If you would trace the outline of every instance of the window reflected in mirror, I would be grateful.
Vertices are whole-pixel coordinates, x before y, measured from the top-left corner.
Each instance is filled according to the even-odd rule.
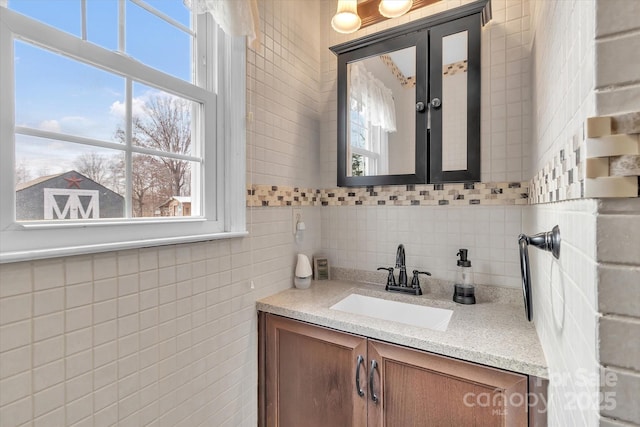
[[[347,64],[349,100],[349,109],[347,154],[346,159],[347,176],[367,176],[415,174],[415,135],[416,117],[415,113],[416,93],[416,46],[373,56]]]

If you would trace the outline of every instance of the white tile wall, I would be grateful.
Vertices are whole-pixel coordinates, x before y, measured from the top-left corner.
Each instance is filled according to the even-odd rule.
[[[598,406],[597,401],[599,382],[597,323],[598,316],[596,288],[597,264],[595,256],[596,203],[593,199],[545,205],[538,205],[525,208],[523,224],[527,235],[550,230],[556,223],[560,228],[562,241],[560,258],[556,261],[551,254],[529,247],[532,283],[534,322],[545,353],[549,369],[550,381],[548,417],[550,426],[595,426],[598,422]]]
[[[595,115],[594,81],[595,47],[595,1],[569,1],[560,2],[544,1],[531,1],[532,53],[533,123],[533,134],[531,170],[537,172],[581,129],[585,118]]]
[[[251,230],[250,238],[2,265],[0,271],[0,416],[3,426],[122,425],[236,426],[256,424],[256,347],[255,300],[290,286],[296,251],[312,255],[320,246],[331,256],[333,265],[369,269],[393,263],[397,243],[406,243],[408,264],[432,271],[437,277],[452,278],[457,248],[469,246],[479,282],[519,287],[517,252],[510,245],[522,228],[532,234],[560,222],[563,233],[563,258],[556,264],[545,254],[532,252],[536,324],[553,374],[570,374],[552,383],[550,425],[596,425],[598,413],[591,408],[565,409],[570,397],[597,391],[597,386],[577,376],[597,372],[597,307],[617,307],[616,268],[633,283],[639,266],[597,265],[595,211],[592,202],[571,202],[537,207],[365,207],[305,208],[306,236],[300,248],[292,241],[290,208],[252,208],[246,213]],[[525,180],[572,134],[586,115],[594,113],[594,3],[575,0],[564,2],[493,0],[494,21],[483,31],[483,82],[482,157],[483,181]],[[248,51],[248,109],[254,118],[249,123],[247,155],[248,183],[324,187],[335,186],[336,131],[335,58],[327,46],[348,40],[332,31],[328,24],[335,10],[335,1],[263,0],[259,2],[265,44],[258,52]],[[598,108],[635,104],[634,85],[596,91]],[[400,23],[460,5],[460,1],[446,0],[400,19]],[[637,374],[624,369],[624,393],[620,398],[632,398]],[[611,28],[610,14],[598,14],[598,38],[614,37],[600,28]],[[388,22],[358,32],[355,38],[385,28]],[[633,309],[621,304],[619,315],[637,317]],[[596,298],[596,274],[607,284]],[[627,408],[609,415],[635,416]]]
[[[594,199],[534,206],[525,209],[525,230],[530,233],[548,230],[558,223],[563,236],[560,261],[552,261],[549,254],[533,251],[532,264],[536,325],[547,359],[552,380],[550,386],[549,424],[560,426],[611,425],[610,420],[600,418],[599,392],[614,393],[615,409],[604,413],[609,416],[635,421],[633,412],[638,406],[631,403],[628,391],[634,388],[633,376],[625,376],[622,389],[601,386],[600,364],[616,363],[628,366],[627,360],[610,357],[624,349],[629,357],[634,357],[634,348],[622,343],[624,335],[605,336],[620,327],[620,323],[600,323],[602,306],[613,311],[617,301],[634,295],[621,293],[618,278],[623,278],[618,266],[604,266],[601,261],[614,257],[618,261],[623,258],[619,251],[630,237],[631,223],[610,219],[611,228],[602,228],[608,220],[600,215],[601,207]],[[609,86],[616,76],[626,79],[625,74],[616,74],[619,70],[630,71],[615,59],[623,50],[609,50],[607,34],[617,41],[620,32],[625,33],[635,20],[632,11],[635,2],[617,1],[600,1],[532,2],[532,19],[533,119],[532,170],[537,170],[559,151],[581,127],[587,116],[617,112],[610,108],[626,98],[617,88]],[[634,272],[628,269],[621,269],[625,274]]]
[[[453,281],[455,277],[457,253],[460,248],[468,248],[476,283],[515,287],[520,287],[520,273],[517,238],[522,228],[522,206],[485,207],[481,206],[466,207],[422,206],[403,207],[383,206],[322,207],[322,249],[329,256],[332,266],[372,271],[379,267],[395,266],[395,256],[398,244],[405,244],[407,271],[415,269],[430,271],[435,278]]]
[[[248,136],[247,163],[248,182],[276,185],[285,185],[317,188],[320,165],[319,159],[320,111],[321,107],[319,93],[321,81],[320,66],[320,45],[321,36],[319,28],[320,1],[262,0],[258,2],[261,18],[261,28],[264,36],[263,45],[256,51],[247,50],[247,63],[248,110],[253,116]]]
[[[311,256],[319,245],[320,215],[316,208],[303,208],[303,214],[307,227],[302,245],[295,245],[291,229],[291,208],[254,208],[247,211],[251,234],[249,238],[145,249],[52,260],[0,265],[0,381],[0,420],[3,427],[26,425],[58,426],[69,425],[104,425],[249,426],[256,425],[257,339],[255,300],[291,286],[295,252],[301,251]],[[256,289],[249,288],[252,280]]]

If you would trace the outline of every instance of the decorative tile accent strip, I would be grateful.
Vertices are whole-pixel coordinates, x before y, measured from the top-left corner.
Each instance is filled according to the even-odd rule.
[[[416,83],[415,76],[405,76],[394,61],[388,54],[384,54],[379,57],[385,65],[389,68],[391,72],[399,81],[403,87],[415,87]]]
[[[640,156],[640,142],[638,133],[619,133],[623,129],[634,132],[640,132],[640,114],[632,114],[634,113],[614,118],[609,116],[609,127],[604,126],[606,118],[593,118],[587,119],[587,138],[585,142],[586,174],[584,197],[638,197],[638,174],[639,169],[634,159]],[[589,133],[589,122],[598,119],[598,123],[604,125],[597,132]],[[615,129],[619,132],[613,135]]]
[[[433,206],[450,205],[454,206],[473,205],[524,205],[528,203],[529,191],[528,182],[501,182],[499,183],[484,183],[426,184],[383,186],[353,187],[342,187],[318,190],[303,188],[281,186],[253,185],[247,188],[247,207],[265,206],[402,206]]]
[[[247,187],[247,207],[258,207],[302,206],[314,206],[318,204],[319,198],[319,190],[307,188],[281,186],[259,185],[252,185]]]
[[[640,197],[640,111],[613,116],[591,117],[586,120],[584,126],[584,134],[581,129],[550,162],[534,176],[530,184],[531,192],[530,199],[532,204],[544,203],[581,198]]]
[[[468,68],[468,62],[467,60],[463,60],[457,62],[443,65],[443,76],[452,75],[453,75],[459,72],[467,72]]]
[[[585,161],[581,156],[581,149],[583,145],[582,131],[578,131],[564,146],[533,178],[530,183],[530,204],[539,204],[571,199],[581,198],[585,175],[584,176]]]

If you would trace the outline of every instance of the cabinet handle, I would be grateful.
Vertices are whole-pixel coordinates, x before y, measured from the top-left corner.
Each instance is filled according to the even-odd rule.
[[[362,355],[358,355],[357,359],[356,374],[355,379],[357,392],[360,397],[363,397],[365,393],[364,392],[360,386],[360,367],[364,361],[364,359]]]
[[[377,368],[378,364],[375,360],[372,360],[369,378],[369,383],[371,398],[376,405],[379,401],[379,399],[374,390],[374,372]]]

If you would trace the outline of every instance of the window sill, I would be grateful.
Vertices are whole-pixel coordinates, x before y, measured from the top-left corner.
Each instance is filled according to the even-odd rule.
[[[113,251],[168,245],[191,243],[213,240],[232,238],[244,237],[248,235],[248,231],[235,231],[231,232],[225,232],[164,238],[157,238],[101,244],[94,244],[64,247],[48,249],[10,252],[4,252],[0,254],[0,264],[5,263],[36,260],[41,259],[81,255]]]

